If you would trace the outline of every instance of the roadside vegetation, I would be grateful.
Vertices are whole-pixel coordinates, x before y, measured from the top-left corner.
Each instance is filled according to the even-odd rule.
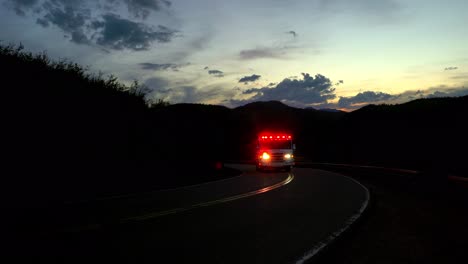
[[[100,74],[92,74],[85,68],[68,60],[52,61],[45,53],[35,54],[23,51],[23,46],[0,46],[0,71],[2,75],[2,103],[5,117],[2,121],[5,144],[2,148],[9,173],[5,176],[8,195],[12,199],[4,206],[42,206],[50,202],[78,199],[91,199],[99,196],[199,183],[232,175],[219,168],[219,135],[217,127],[204,120],[205,107],[198,107],[201,111],[191,111],[190,119],[178,110],[180,106],[172,106],[164,100],[145,100],[147,88],[135,82],[129,86],[122,84],[113,76],[104,77]]]

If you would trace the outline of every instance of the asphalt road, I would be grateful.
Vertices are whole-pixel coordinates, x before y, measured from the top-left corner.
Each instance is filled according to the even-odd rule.
[[[38,235],[33,238],[25,238],[16,248],[23,249],[22,256],[29,257],[35,261],[41,259],[52,260],[68,263],[82,263],[91,261],[141,263],[286,263],[296,262],[305,255],[312,252],[335,234],[347,226],[351,220],[359,214],[368,198],[367,190],[355,181],[339,174],[315,169],[295,168],[290,176],[287,172],[273,172],[259,173],[254,171],[254,166],[239,166],[244,172],[241,176],[215,183],[149,194],[139,197],[125,197],[96,202],[91,205],[79,205],[75,215],[93,212],[94,217],[76,217],[87,221],[74,223],[74,227],[92,227],[90,228],[76,228],[74,232],[55,232]],[[292,175],[294,179],[284,186],[256,195],[230,201],[222,199],[253,191],[287,180]],[[171,208],[187,208],[168,214],[161,215],[157,212],[171,211]],[[206,202],[206,206],[192,206]],[[74,213],[66,213],[68,220]],[[222,201],[219,203],[208,204],[211,201]]]

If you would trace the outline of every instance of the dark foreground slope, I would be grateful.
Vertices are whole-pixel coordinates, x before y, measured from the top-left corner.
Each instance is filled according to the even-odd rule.
[[[223,132],[218,130],[224,127],[212,121],[222,119],[212,112],[226,113],[227,108],[219,107],[214,111],[209,107],[193,106],[186,109],[183,105],[166,107],[167,103],[160,101],[149,108],[143,97],[142,87],[138,85],[126,86],[118,83],[114,77],[104,78],[90,74],[79,65],[67,61],[51,62],[45,54],[38,55],[22,52],[20,47],[0,47],[0,70],[2,78],[2,96],[0,100],[4,110],[2,123],[3,137],[4,170],[9,172],[4,175],[6,192],[8,199],[7,206],[24,206],[71,199],[92,197],[151,188],[161,188],[196,183],[221,177],[219,171],[221,158],[220,149]]]

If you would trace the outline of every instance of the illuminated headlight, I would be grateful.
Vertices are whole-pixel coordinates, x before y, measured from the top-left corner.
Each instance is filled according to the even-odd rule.
[[[289,154],[285,154],[284,157],[286,159],[290,159],[294,156],[293,155],[288,153]]]
[[[270,159],[270,155],[268,153],[264,152],[261,157],[263,160],[269,160]]]

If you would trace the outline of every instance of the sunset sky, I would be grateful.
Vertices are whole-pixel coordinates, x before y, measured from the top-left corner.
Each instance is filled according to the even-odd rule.
[[[468,1],[464,0],[294,0],[169,0],[0,0],[0,44],[24,44],[26,51],[39,52],[45,51],[54,59],[66,58],[89,67],[91,72],[113,74],[126,84],[136,80],[150,88],[148,98],[162,98],[174,103],[180,102],[218,104],[234,107],[254,101],[279,100],[291,106],[353,110],[369,103],[399,103],[422,97],[457,96],[468,94]]]

